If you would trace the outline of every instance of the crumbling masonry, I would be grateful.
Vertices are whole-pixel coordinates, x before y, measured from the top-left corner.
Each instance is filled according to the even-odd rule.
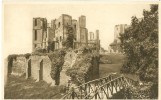
[[[90,32],[89,31],[89,36],[90,38],[88,40],[88,30],[86,27],[86,17],[82,15],[83,16],[80,16],[78,20],[72,19],[73,18],[69,15],[63,14],[57,19],[52,19],[50,23],[48,23],[46,18],[42,18],[38,17],[37,18],[33,18],[33,45],[32,50],[35,51],[35,49],[40,48],[40,49],[44,49],[48,51],[53,51],[57,49],[63,48],[62,42],[67,38],[67,32],[68,27],[72,27],[74,36],[74,44],[73,42],[74,47],[73,47],[74,49],[78,48],[82,46],[92,46],[90,45],[96,46],[96,49],[99,50],[100,46],[99,34],[99,30],[96,30],[96,33]]]

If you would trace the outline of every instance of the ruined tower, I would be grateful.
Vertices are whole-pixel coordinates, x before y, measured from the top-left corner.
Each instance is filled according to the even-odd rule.
[[[67,28],[72,25],[72,17],[68,15],[64,14],[61,15],[63,16],[61,16],[57,19],[55,21],[55,27],[56,25],[55,34],[55,42],[56,40],[55,45],[55,49],[59,49],[63,47],[62,43],[64,39],[65,41],[67,37],[67,32],[68,32]]]
[[[46,41],[47,33],[47,19],[45,18],[36,17],[38,18],[33,18],[33,42],[32,51],[35,51],[36,48],[45,48],[46,46],[47,39]]]
[[[124,34],[125,30],[128,26],[127,24],[121,24],[119,25],[115,25],[114,30],[114,41],[117,41],[115,42],[120,43],[120,38],[119,40],[120,34]]]
[[[96,46],[97,52],[99,52],[100,48],[100,43],[99,34],[99,30],[96,30],[96,44],[97,48]]]
[[[82,46],[88,46],[89,42],[92,45],[96,45],[96,37],[94,33],[90,33],[90,39],[91,41],[88,40],[88,30],[86,27],[86,16],[81,15],[78,19],[79,20],[72,19],[72,17],[71,16],[66,14],[62,14],[59,18],[51,20],[51,22],[49,23],[47,23],[47,19],[46,18],[42,18],[38,17],[37,18],[33,18],[33,48],[32,46],[33,52],[38,48],[47,50],[48,52],[63,48],[63,41],[67,41],[66,40],[68,36],[69,31],[71,32],[70,28],[74,29],[72,31],[74,35],[74,41],[73,45],[74,49],[78,48]],[[98,33],[97,31],[98,35],[99,35],[99,30]],[[98,36],[97,36],[98,38],[100,37]]]
[[[88,41],[88,31],[86,27],[86,17],[82,15],[82,16],[79,17],[78,25],[77,32],[77,39],[76,39],[78,43],[78,47],[82,46],[83,45],[87,45]]]

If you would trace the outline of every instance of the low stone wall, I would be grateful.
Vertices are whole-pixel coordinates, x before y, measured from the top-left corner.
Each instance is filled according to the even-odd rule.
[[[23,76],[21,75],[26,75],[26,79],[28,78],[32,78],[36,80],[34,81],[38,81],[43,80],[50,84],[54,85],[55,83],[56,82],[52,79],[50,74],[51,70],[51,63],[52,63],[48,56],[46,55],[42,56],[38,55],[32,55],[27,59],[23,56],[17,56],[15,60],[14,58],[11,63],[13,63],[7,67],[9,68],[8,70],[8,74],[16,75]],[[60,85],[66,84],[68,82],[69,78],[65,73],[66,69],[67,68],[62,68],[65,69],[60,72]]]
[[[43,80],[50,84],[55,85],[55,80],[52,79],[51,74],[51,68],[55,66],[52,66],[52,61],[48,54],[38,55],[34,54],[26,58],[25,56],[18,56],[13,58],[15,59],[11,59],[9,63],[10,63],[8,67],[9,68],[8,71],[9,74],[18,75],[26,75],[26,79],[28,78],[32,78],[36,80],[34,81],[39,81]],[[76,53],[72,50],[67,52],[64,58],[64,63],[60,72],[60,84],[58,85],[65,85],[67,84],[69,79],[70,79],[70,75],[67,76],[66,73],[68,69],[75,67],[75,66],[79,61],[79,54]],[[88,62],[88,64],[92,64],[89,70],[89,71],[87,71],[88,77],[87,81],[95,79],[99,77],[99,59],[98,57],[94,57]],[[85,66],[84,68],[83,66],[87,64],[86,62],[83,62],[83,65],[82,65],[83,70],[88,70]],[[86,60],[88,58],[87,56]],[[77,69],[76,71],[78,71]],[[82,72],[84,73],[84,71]]]

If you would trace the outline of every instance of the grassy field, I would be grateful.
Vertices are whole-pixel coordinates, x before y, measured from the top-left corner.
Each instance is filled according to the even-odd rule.
[[[100,77],[102,77],[106,76],[110,73],[111,73],[115,72],[120,73],[120,71],[122,64],[120,63],[118,64],[100,64],[99,71]]]
[[[21,77],[13,76],[12,75],[8,77],[8,80],[4,90],[4,95],[5,93],[4,98],[7,99],[57,99],[62,97],[63,95],[63,86],[51,86],[45,82],[44,81],[36,82],[32,79],[27,79],[26,81],[25,77]]]
[[[118,55],[114,54],[109,54],[107,55],[103,55],[101,56],[101,60],[107,60],[111,62],[111,64],[100,64],[99,69],[100,78],[101,77],[107,76],[110,72],[111,73],[115,72],[120,73],[120,70],[122,66],[125,59],[125,56],[121,54],[116,54]]]
[[[99,71],[100,77],[104,77],[111,73],[116,73],[114,72],[119,73],[120,73],[120,70],[123,64],[126,59],[124,55],[120,54],[109,54],[108,55],[104,55],[100,56],[103,57],[103,60],[106,59],[112,63],[110,64],[100,64],[99,69]],[[124,74],[125,76],[130,78],[134,80],[138,80],[138,76],[136,75],[128,74]]]

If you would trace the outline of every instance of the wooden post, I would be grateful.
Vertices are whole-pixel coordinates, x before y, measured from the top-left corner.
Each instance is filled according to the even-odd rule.
[[[72,94],[71,95],[73,100],[75,97],[75,92],[74,94],[75,90],[74,92],[74,87],[72,87]]]
[[[111,82],[112,92],[111,90],[111,95],[113,95],[113,82]]]
[[[82,85],[80,88],[81,96],[81,100],[82,98]]]
[[[118,79],[117,79],[115,83],[116,89],[116,94],[118,92],[117,87],[118,81],[117,83]]]
[[[87,84],[85,84],[85,96],[86,98],[84,99],[87,99],[86,95],[87,97]]]
[[[97,99],[97,93],[98,95],[97,90],[97,85],[95,88],[95,94],[94,92],[95,96],[95,99]]]
[[[108,97],[109,97],[109,91],[108,93],[109,84],[106,85],[107,91]],[[108,99],[108,98],[107,98],[107,99]]]
[[[88,93],[90,94],[90,82],[88,85],[89,90]],[[90,97],[90,95],[88,96]]]

